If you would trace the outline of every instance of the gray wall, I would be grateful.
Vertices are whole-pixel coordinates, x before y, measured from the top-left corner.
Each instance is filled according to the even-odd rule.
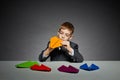
[[[120,10],[118,2],[115,2],[115,0],[39,0],[32,0],[34,1],[26,0],[21,0],[15,1],[3,0],[0,4],[0,11],[1,9],[0,18],[0,60],[38,60],[38,57],[41,51],[46,48],[47,42],[48,42],[50,37],[57,34],[57,30],[62,22],[68,21],[72,23],[75,27],[75,32],[72,41],[76,42],[79,46],[79,50],[86,60],[120,60],[120,31],[119,27],[120,25],[120,21],[119,10]]]

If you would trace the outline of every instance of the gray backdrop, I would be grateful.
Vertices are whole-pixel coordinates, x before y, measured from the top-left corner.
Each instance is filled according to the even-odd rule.
[[[83,56],[85,60],[120,60],[120,30],[119,28],[120,24],[119,7],[119,3],[114,0],[18,0],[14,1],[4,0],[0,3],[0,11],[1,9],[0,18],[0,60],[38,60],[38,57],[41,51],[46,48],[47,42],[48,42],[50,37],[54,35],[56,35],[58,29],[61,23],[68,21],[72,23],[75,27],[75,32],[72,41],[77,43],[79,46],[79,50]]]

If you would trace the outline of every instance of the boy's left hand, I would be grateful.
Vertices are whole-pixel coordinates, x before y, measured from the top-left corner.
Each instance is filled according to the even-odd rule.
[[[70,42],[68,41],[62,41],[61,43],[65,48],[70,47]]]
[[[61,43],[69,52],[69,54],[71,54],[73,50],[70,45],[70,41],[62,41]]]

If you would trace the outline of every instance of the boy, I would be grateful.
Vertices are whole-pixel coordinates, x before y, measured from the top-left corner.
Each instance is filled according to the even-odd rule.
[[[74,26],[69,22],[64,22],[60,27],[58,31],[57,36],[52,37],[48,43],[47,48],[41,52],[40,56],[39,54],[39,59],[41,62],[46,61],[49,56],[50,58],[50,60],[53,61],[62,61],[77,62],[83,62],[83,57],[80,53],[78,49],[78,45],[77,44],[70,41],[72,38],[74,30]]]

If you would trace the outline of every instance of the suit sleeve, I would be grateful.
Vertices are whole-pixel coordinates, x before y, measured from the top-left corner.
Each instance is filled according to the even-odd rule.
[[[39,61],[43,62],[47,60],[49,56],[45,57],[43,55],[44,51],[48,48],[49,43],[48,41],[47,48],[40,53],[39,57]]]
[[[76,44],[73,48],[74,52],[74,56],[71,56],[72,62],[83,62],[83,60],[84,60],[82,55],[79,51],[78,49],[78,45]]]
[[[72,47],[74,51],[74,55],[72,56],[68,54],[67,54],[70,58],[70,62],[80,62],[78,63],[83,62],[83,60],[84,60],[82,55],[81,54],[78,49],[78,45],[74,43],[72,43],[71,46]]]

